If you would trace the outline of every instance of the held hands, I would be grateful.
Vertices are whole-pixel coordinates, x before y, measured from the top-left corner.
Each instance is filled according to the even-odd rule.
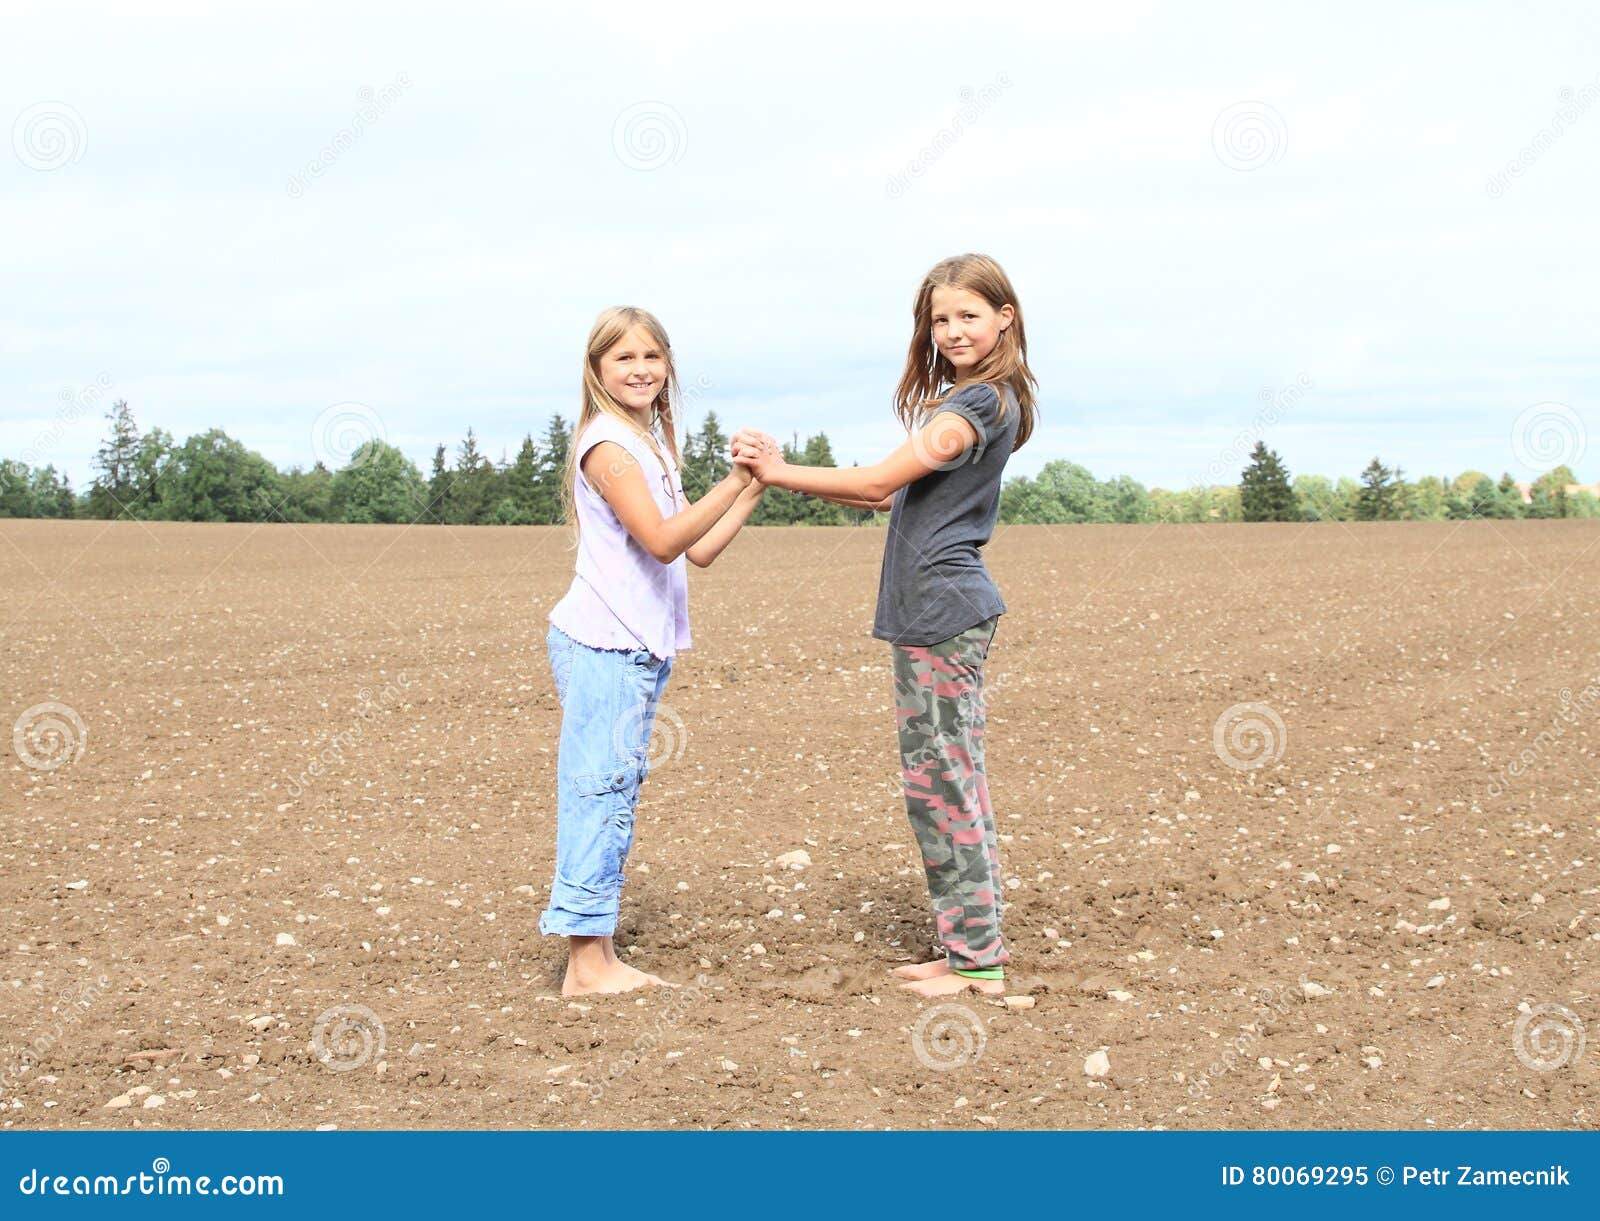
[[[741,429],[733,436],[731,445],[732,457],[736,470],[742,468],[748,470],[759,484],[769,484],[776,470],[785,464],[779,444],[771,435],[753,429]]]

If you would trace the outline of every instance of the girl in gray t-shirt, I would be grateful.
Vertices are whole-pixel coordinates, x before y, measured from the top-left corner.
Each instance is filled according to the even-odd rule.
[[[946,995],[968,989],[1000,994],[1009,953],[1000,935],[1001,877],[984,763],[983,665],[1004,603],[980,556],[996,522],[1005,463],[1030,435],[1036,410],[1020,306],[1005,272],[988,256],[969,254],[943,260],[925,276],[915,296],[913,336],[894,406],[909,439],[890,456],[868,467],[830,468],[787,465],[771,436],[743,430],[733,438],[734,461],[750,467],[761,484],[814,495],[851,507],[890,511],[873,634],[891,644],[905,801],[925,866],[942,958],[893,971],[922,996]]]

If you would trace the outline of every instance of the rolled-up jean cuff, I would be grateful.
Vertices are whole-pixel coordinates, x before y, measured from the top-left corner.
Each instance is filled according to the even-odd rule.
[[[554,936],[614,936],[618,920],[618,913],[586,915],[548,910],[540,916],[540,934]]]
[[[610,891],[593,889],[565,881],[559,877],[555,881],[547,906],[540,919],[540,932],[545,935],[580,936],[605,936],[614,934],[619,917],[621,878]]]

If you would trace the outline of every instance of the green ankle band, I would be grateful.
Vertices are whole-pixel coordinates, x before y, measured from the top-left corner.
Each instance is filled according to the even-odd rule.
[[[963,977],[981,979],[1004,979],[1003,967],[992,967],[990,968],[982,968],[968,969],[952,968],[953,973]]]

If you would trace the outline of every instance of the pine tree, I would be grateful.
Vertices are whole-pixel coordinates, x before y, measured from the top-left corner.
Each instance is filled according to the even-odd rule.
[[[1503,472],[1502,477],[1497,487],[1497,502],[1495,516],[1506,519],[1523,518],[1527,513],[1527,505],[1510,472]]]
[[[699,429],[685,438],[683,450],[682,475],[685,494],[692,501],[700,499],[731,471],[730,439],[721,429],[715,411],[709,411]]]
[[[1398,515],[1397,508],[1399,497],[1394,481],[1397,473],[1384,465],[1375,456],[1362,473],[1361,479],[1362,487],[1356,501],[1356,520],[1370,521],[1381,520],[1392,520]]]
[[[94,517],[109,518],[130,516],[136,494],[135,474],[140,438],[134,417],[126,400],[118,400],[107,413],[110,430],[108,437],[96,454],[95,465],[101,476],[92,484],[91,501]]]
[[[454,524],[478,524],[488,519],[492,507],[491,499],[495,473],[493,465],[482,454],[473,429],[469,427],[460,448],[452,482],[446,498],[446,520]]]
[[[1258,440],[1251,454],[1249,465],[1243,471],[1239,488],[1244,521],[1284,522],[1296,520],[1299,516],[1288,473],[1279,456]]]
[[[515,509],[514,524],[533,524],[540,521],[539,510],[540,493],[538,448],[530,434],[526,434],[509,472],[510,483],[509,496]]]
[[[454,479],[448,467],[446,446],[441,443],[436,446],[427,488],[427,502],[426,519],[433,524],[445,524],[449,492]]]
[[[562,521],[561,495],[572,441],[572,428],[558,412],[551,417],[543,442],[538,446],[537,493],[534,503],[536,522],[554,524]]]

